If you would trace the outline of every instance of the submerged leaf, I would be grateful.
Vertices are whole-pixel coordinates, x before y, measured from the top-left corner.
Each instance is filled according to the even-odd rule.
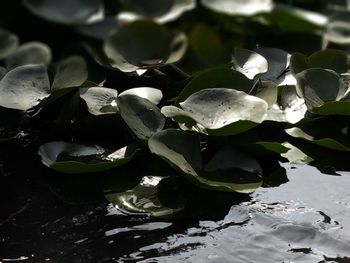
[[[42,145],[39,149],[38,154],[41,156],[42,162],[45,166],[58,171],[71,174],[76,173],[93,173],[113,168],[124,164],[131,160],[132,158],[138,150],[137,146],[133,144],[124,147],[116,150],[111,150],[95,145],[89,146],[59,141],[57,142],[50,142]]]

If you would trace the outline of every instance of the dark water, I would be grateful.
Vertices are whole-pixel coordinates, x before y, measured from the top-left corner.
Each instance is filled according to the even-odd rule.
[[[208,220],[166,221],[137,217],[125,216],[106,202],[101,201],[83,205],[67,205],[54,196],[39,176],[23,176],[3,173],[1,185],[0,262],[165,262],[350,262],[350,172],[340,172],[341,176],[324,175],[312,167],[283,165],[287,170],[289,182],[275,188],[261,188],[251,195],[251,199],[233,206],[221,220]]]

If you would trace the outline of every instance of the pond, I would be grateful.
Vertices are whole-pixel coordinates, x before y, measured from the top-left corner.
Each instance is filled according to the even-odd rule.
[[[1,212],[0,235],[1,245],[0,262],[166,262],[350,262],[350,172],[339,172],[339,176],[322,174],[316,168],[305,165],[293,166],[289,164],[281,164],[287,171],[288,182],[276,187],[260,188],[241,202],[235,204],[222,215],[189,220],[167,220],[151,219],[137,215],[125,215],[102,199],[85,204],[73,205],[65,203],[50,191],[47,178],[41,174],[42,168],[38,162],[34,165],[30,159],[22,157],[21,165],[15,164],[3,165],[1,189]]]

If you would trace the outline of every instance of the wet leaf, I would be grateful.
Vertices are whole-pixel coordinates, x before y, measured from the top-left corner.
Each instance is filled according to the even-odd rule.
[[[134,88],[126,90],[122,92],[121,92],[119,96],[128,95],[134,95],[148,100],[155,104],[159,104],[163,96],[162,92],[161,90],[149,87],[136,87],[138,88]]]
[[[41,157],[43,164],[51,169],[70,174],[79,173],[92,173],[110,169],[124,164],[130,161],[138,150],[137,146],[133,144],[124,147],[116,150],[107,149],[97,145],[92,145],[90,146],[71,143],[60,141],[55,142],[50,142],[42,145],[39,149],[38,153]]]

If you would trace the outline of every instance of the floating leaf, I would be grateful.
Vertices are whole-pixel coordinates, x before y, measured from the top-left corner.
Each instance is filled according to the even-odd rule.
[[[345,151],[350,151],[350,146],[348,134],[348,120],[342,121],[341,119],[335,120],[337,119],[321,118],[317,118],[309,121],[305,121],[296,127],[291,128],[286,130],[287,134],[293,137],[302,139],[324,147],[336,150]]]
[[[267,115],[265,120],[278,122],[282,122],[294,124],[300,121],[304,118],[307,111],[307,107],[306,107],[304,99],[300,98],[297,94],[295,86],[284,86],[281,93],[279,102],[275,104],[267,111]]]
[[[201,165],[201,153],[199,141],[199,137],[193,134],[189,134],[182,131],[169,129],[160,132],[151,137],[148,143],[150,150],[165,160],[170,164],[182,172],[186,179],[196,185],[202,188],[220,191],[249,193],[253,191],[258,187],[256,183],[248,184],[235,184],[233,183],[215,180],[208,180],[198,174],[196,170],[200,169]]]
[[[194,74],[189,82],[182,91],[178,97],[176,102],[177,104],[187,99],[191,95],[201,90],[211,88],[229,88],[238,90],[243,91],[247,93],[252,89],[253,85],[253,81],[247,78],[245,75],[238,71],[229,68],[221,67],[219,68],[210,69]]]
[[[268,64],[268,68],[267,72],[263,73],[258,77],[262,80],[267,80],[274,81],[280,83],[283,81],[284,73],[289,65],[290,58],[290,54],[283,50],[275,48],[259,48],[254,51],[261,55],[267,60]]]
[[[337,73],[331,70],[322,69],[316,68],[311,68],[301,72],[296,75],[298,93],[302,95],[309,110],[313,111],[313,108],[322,106],[324,103],[332,101],[340,100],[345,94],[347,90],[346,86],[340,77]]]
[[[19,40],[17,36],[6,30],[2,29],[0,29],[0,59],[4,59],[5,58],[15,51],[17,49],[19,42]]]
[[[313,159],[307,155],[301,150],[297,147],[287,142],[283,144],[284,146],[289,148],[289,150],[285,153],[281,154],[281,156],[287,159],[288,159],[289,163],[294,164],[307,164],[313,161]]]
[[[111,150],[95,145],[89,146],[59,141],[57,142],[50,142],[42,145],[39,149],[38,153],[41,157],[43,164],[51,169],[70,174],[77,173],[93,173],[117,167],[129,162],[138,150],[138,148],[133,144],[124,147],[117,150]]]
[[[137,0],[124,0],[124,3],[128,4],[128,5],[138,13],[145,16],[156,17],[162,16],[170,10],[174,4],[175,0],[155,0],[151,1]]]
[[[148,100],[134,95],[124,95],[118,97],[117,102],[122,117],[129,127],[137,137],[141,140],[147,140],[153,135],[158,132],[162,130],[165,124],[165,118],[161,113],[159,109],[155,104]]]
[[[250,129],[262,122],[265,117],[267,110],[267,103],[263,100],[254,96],[247,95],[246,93],[232,89],[217,88],[215,89],[205,89],[193,94],[180,104],[182,109],[172,106],[166,106],[162,108],[162,113],[167,117],[172,118],[180,124],[182,128],[200,132],[205,134],[227,136],[240,133]]]
[[[201,4],[207,8],[216,12],[226,14],[232,16],[252,16],[257,14],[270,12],[273,8],[273,0],[250,0],[244,1],[238,0],[240,1],[226,0],[201,0]]]
[[[173,34],[167,31],[167,29],[161,25],[149,20],[140,20],[121,26],[111,34],[104,44],[104,52],[109,59],[112,66],[117,68],[122,71],[129,72],[134,71],[140,68],[146,68],[157,67],[169,63],[175,62],[182,57],[186,49],[187,43],[185,35],[181,33],[177,33]]]
[[[243,49],[235,49],[234,55],[232,57],[233,68],[238,71],[242,73],[247,77],[252,80],[256,75],[267,72],[268,70],[268,63],[266,59],[261,55],[255,52],[249,50]]]
[[[115,89],[100,87],[90,87],[88,88],[80,88],[80,97],[86,102],[89,112],[94,115],[111,114],[119,112],[118,106],[116,101],[118,93]]]
[[[29,42],[22,45],[8,56],[7,56],[5,61],[7,69],[10,70],[19,66],[30,64],[41,64],[48,65],[51,61],[52,56],[51,54],[51,50],[46,44],[39,42]]]
[[[317,68],[330,69],[338,73],[344,73],[348,71],[349,65],[349,61],[347,53],[344,51],[338,50],[334,50],[328,49],[330,50],[322,50],[315,53],[308,57],[302,54],[298,53],[292,54],[290,64],[291,71],[295,75],[300,72],[307,69],[312,68]]]
[[[45,66],[41,65],[24,65],[16,68],[7,73],[0,82],[0,106],[8,108],[22,110],[28,110],[39,104],[39,103],[50,95],[50,85],[48,77]]]
[[[80,0],[76,1],[62,0],[58,1],[52,0],[23,0],[23,3],[26,8],[35,15],[52,22],[71,25],[71,24],[78,25],[92,23],[101,20],[103,17],[103,6],[101,0]]]
[[[159,104],[163,96],[162,92],[161,90],[149,87],[136,87],[138,88],[134,88],[126,90],[122,92],[121,92],[119,96],[128,95],[134,95],[148,100],[155,104]]]
[[[79,26],[76,26],[75,29],[76,31],[85,36],[93,38],[102,41],[106,39],[112,31],[116,28],[117,24],[117,20],[115,16],[107,16],[101,21],[91,24]]]
[[[57,66],[54,78],[52,85],[52,91],[56,90],[74,87],[78,87],[82,85],[86,80],[88,76],[87,64],[83,58],[79,56],[72,56],[59,62]]]
[[[350,43],[350,14],[347,12],[341,12],[335,14],[330,17],[329,22],[326,27],[326,29],[323,36],[324,37],[324,41],[325,43],[323,44],[324,48],[328,45],[329,42],[334,43],[341,45],[349,45]]]
[[[278,26],[281,30],[289,32],[312,33],[317,33],[322,31],[328,22],[328,17],[322,14],[299,8],[294,7],[290,5],[276,4],[271,12],[266,17],[272,25]]]

